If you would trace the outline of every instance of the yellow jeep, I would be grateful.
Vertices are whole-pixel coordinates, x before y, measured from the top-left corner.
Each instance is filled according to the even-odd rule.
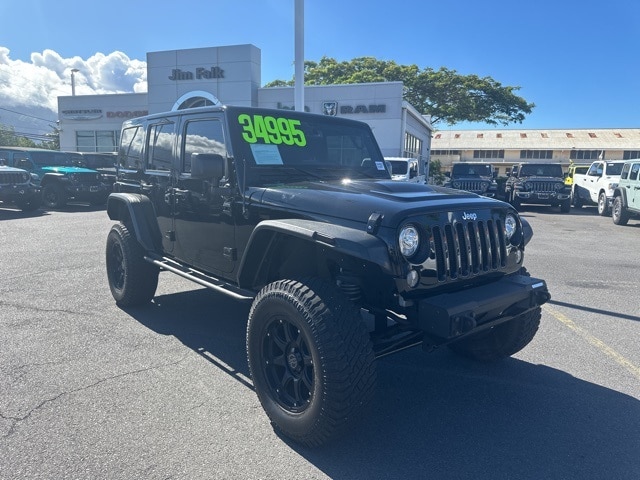
[[[589,170],[589,165],[575,164],[570,164],[567,172],[565,173],[564,180],[565,185],[571,186],[573,184],[573,180],[574,174],[584,174]]]

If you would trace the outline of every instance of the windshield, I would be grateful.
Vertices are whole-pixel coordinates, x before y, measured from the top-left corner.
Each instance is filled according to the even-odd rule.
[[[394,175],[406,175],[408,171],[408,161],[402,160],[385,160],[391,167],[391,173]]]
[[[557,177],[563,177],[562,166],[555,164],[546,164],[542,165],[538,164],[536,165],[523,165],[520,172],[520,176],[534,176]]]
[[[73,164],[72,160],[68,154],[63,152],[53,151],[48,152],[33,152],[31,153],[33,161],[39,166],[72,166]]]
[[[365,124],[319,115],[307,115],[285,110],[279,111],[229,108],[229,123],[235,156],[239,170],[246,172],[246,185],[263,186],[282,183],[293,183],[308,180],[362,179],[366,178],[391,179],[384,160],[369,127]]]
[[[101,168],[114,167],[116,162],[116,154],[99,154],[85,153],[82,157],[83,162],[83,166],[94,169],[95,168]]]
[[[607,167],[606,169],[607,175],[619,175],[621,174],[624,163],[611,163],[607,162]]]
[[[492,176],[492,170],[491,165],[461,164],[454,164],[452,168],[452,172],[453,176],[461,177],[462,176],[484,176],[488,177]]]

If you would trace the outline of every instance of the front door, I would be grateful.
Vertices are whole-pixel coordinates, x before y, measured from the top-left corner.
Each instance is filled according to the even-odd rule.
[[[227,274],[233,271],[237,264],[237,252],[235,246],[235,224],[232,209],[228,202],[233,193],[232,188],[228,185],[226,176],[219,178],[206,178],[191,176],[191,155],[195,153],[206,154],[217,154],[227,159],[227,153],[222,117],[214,114],[207,114],[200,117],[192,116],[181,126],[180,169],[175,179],[174,204],[175,256],[195,267],[216,274]]]
[[[629,188],[627,192],[628,197],[628,206],[636,212],[640,212],[640,163],[633,163],[630,170],[629,177]]]

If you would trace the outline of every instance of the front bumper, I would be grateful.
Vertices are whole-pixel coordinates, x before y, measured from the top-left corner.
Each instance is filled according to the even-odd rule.
[[[545,204],[564,201],[568,200],[570,198],[570,194],[566,193],[550,192],[537,192],[515,191],[515,194],[517,198],[525,203],[536,203]]]
[[[510,275],[495,282],[466,290],[450,293],[442,294],[420,301],[418,307],[419,312],[418,319],[419,328],[427,334],[445,340],[449,340],[481,330],[488,328],[511,319],[545,303],[551,298],[544,280],[523,275]]]
[[[69,196],[79,200],[89,200],[98,198],[102,198],[106,199],[111,190],[104,184],[95,185],[71,184],[66,185],[66,191]]]
[[[39,197],[40,191],[37,187],[21,184],[23,185],[6,185],[0,186],[0,201],[12,203],[27,202]]]

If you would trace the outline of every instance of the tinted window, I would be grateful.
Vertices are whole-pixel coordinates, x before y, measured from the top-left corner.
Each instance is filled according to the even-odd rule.
[[[39,152],[31,152],[31,157],[34,163],[39,166],[69,166],[73,164],[72,160],[68,154],[61,152],[52,151],[48,152]]]
[[[632,165],[631,170],[630,179],[635,181],[636,180],[638,179],[638,173],[640,169],[640,164],[638,163],[636,163]]]
[[[151,169],[166,170],[170,170],[172,165],[173,157],[173,148],[175,141],[175,123],[163,123],[149,126],[147,168]]]
[[[521,167],[520,176],[540,176],[561,177],[563,176],[562,169],[561,165],[553,164],[533,164],[529,165],[524,165]]]
[[[630,164],[625,164],[623,167],[621,174],[621,179],[627,179],[629,174],[630,166]]]
[[[289,111],[255,111],[230,108],[229,125],[233,146],[233,153],[236,161],[245,162],[249,185],[261,185],[308,180],[331,180],[349,178],[391,178],[384,160],[368,125],[337,120],[333,117],[305,115]]]
[[[622,163],[607,163],[607,175],[620,175],[622,168],[624,164]]]
[[[142,129],[138,126],[135,127],[127,128],[122,132],[121,143],[118,154],[118,164],[126,168],[138,170],[144,169],[141,160],[143,141],[143,134]]]
[[[226,157],[226,150],[223,131],[222,124],[218,119],[205,119],[201,120],[194,120],[186,122],[184,142],[183,172],[191,172],[191,155],[195,153],[218,154]]]
[[[492,176],[491,165],[458,164],[454,164],[452,168],[452,174],[455,176]]]

